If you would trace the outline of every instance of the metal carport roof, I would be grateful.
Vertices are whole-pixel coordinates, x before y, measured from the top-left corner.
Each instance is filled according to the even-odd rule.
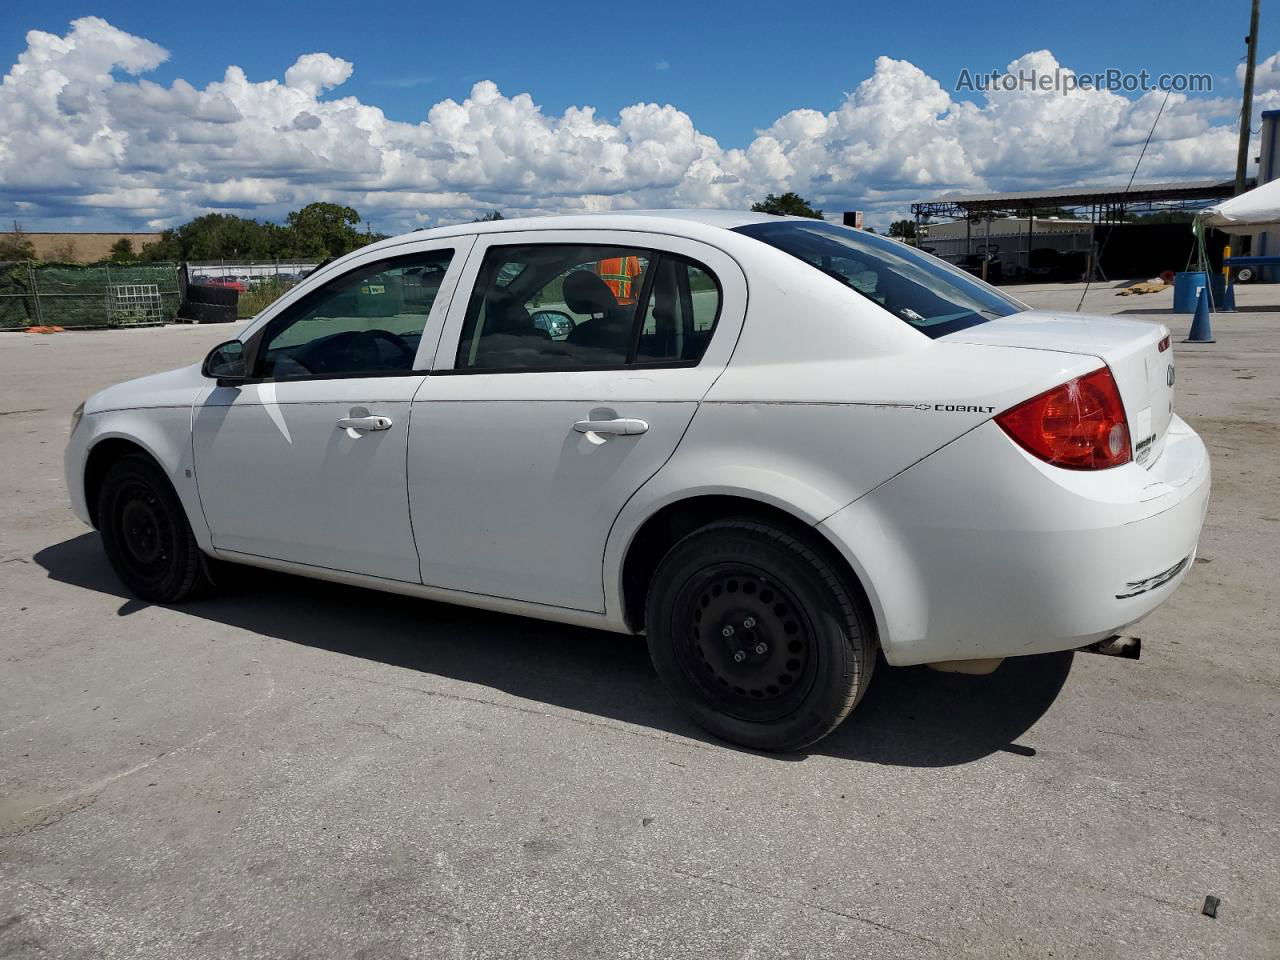
[[[946,196],[911,205],[912,213],[919,219],[930,217],[961,219],[998,214],[1012,215],[1033,213],[1038,209],[1081,207],[1097,208],[1100,220],[1135,208],[1158,209],[1194,208],[1234,195],[1234,180],[1188,181],[1141,184],[1129,186],[1074,186],[1035,191]]]

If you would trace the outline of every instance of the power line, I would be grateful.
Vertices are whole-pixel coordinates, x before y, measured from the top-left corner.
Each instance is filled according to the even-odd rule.
[[[1122,193],[1120,205],[1123,209],[1123,199],[1132,187],[1138,171],[1172,91],[1167,91],[1147,136],[1126,186]],[[1101,267],[1102,257],[1115,225],[1114,219],[1111,221],[1094,263],[1094,267]],[[1094,270],[1091,268],[1075,312],[1079,312],[1090,287]]]

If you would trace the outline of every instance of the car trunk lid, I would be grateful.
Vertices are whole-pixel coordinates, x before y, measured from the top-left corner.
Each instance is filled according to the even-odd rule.
[[[1172,415],[1175,374],[1168,329],[1162,325],[1124,319],[1035,311],[1029,311],[998,319],[943,337],[947,341],[1060,352],[1094,356],[1109,365],[1125,407],[1135,461],[1147,468],[1159,458]]]

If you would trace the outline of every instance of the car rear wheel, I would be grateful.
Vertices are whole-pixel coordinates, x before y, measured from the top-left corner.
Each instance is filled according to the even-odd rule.
[[[745,519],[717,522],[693,532],[673,546],[657,568],[648,597],[646,615],[649,649],[657,672],[680,707],[700,726],[724,740],[757,749],[783,751],[804,748],[831,732],[848,715],[865,691],[875,662],[875,635],[856,595],[826,559],[796,536],[766,523]]]
[[[139,454],[123,457],[109,468],[99,490],[97,517],[106,553],[113,569],[130,590],[143,599],[161,603],[175,603],[197,594],[208,584],[199,550],[182,506],[166,476],[148,457]]]

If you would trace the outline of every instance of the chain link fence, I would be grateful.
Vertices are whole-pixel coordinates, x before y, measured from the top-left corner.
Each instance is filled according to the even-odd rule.
[[[181,296],[177,264],[172,263],[71,265],[19,261],[0,264],[0,330],[24,329],[34,326],[57,326],[68,328],[116,327],[157,325],[172,322],[177,314]]]
[[[269,260],[235,259],[223,259],[216,260],[190,260],[186,264],[193,282],[203,278],[250,283],[273,281],[287,286],[297,282],[314,270],[322,261],[318,259],[298,258],[278,258]]]
[[[237,315],[241,320],[255,316],[317,268],[322,261],[302,258],[285,258],[268,260],[230,259],[191,261],[185,263],[193,287],[211,283],[235,286],[242,291],[237,306]]]

